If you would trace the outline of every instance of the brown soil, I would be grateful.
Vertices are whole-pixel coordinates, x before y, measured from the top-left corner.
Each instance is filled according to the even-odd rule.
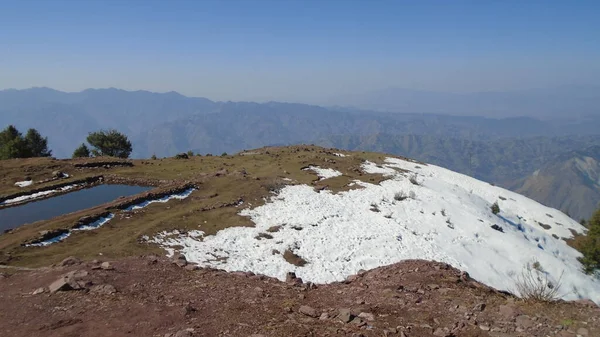
[[[0,276],[0,336],[172,336],[292,336],[557,336],[600,336],[600,308],[580,303],[535,303],[523,302],[473,281],[459,271],[438,262],[407,261],[350,277],[347,282],[316,286],[293,281],[287,283],[247,273],[230,273],[209,269],[180,268],[168,260],[148,256],[127,258],[116,261],[106,270],[91,262],[33,270],[3,269],[4,276]],[[72,270],[84,270],[89,273],[80,280],[86,289],[32,294],[38,288],[47,287],[62,275]],[[349,316],[343,317],[344,308],[349,310]]]

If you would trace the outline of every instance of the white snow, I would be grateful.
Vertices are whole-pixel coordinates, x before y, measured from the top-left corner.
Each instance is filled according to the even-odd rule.
[[[191,235],[179,233],[162,233],[152,239],[172,254],[177,249],[193,262],[230,271],[250,271],[284,279],[287,272],[293,271],[304,280],[319,283],[340,281],[362,269],[367,270],[409,259],[420,259],[441,261],[468,272],[476,279],[495,288],[514,292],[516,279],[526,265],[536,259],[553,283],[563,274],[561,292],[565,299],[589,298],[600,304],[600,282],[582,272],[577,258],[581,254],[559,239],[551,236],[572,237],[571,229],[578,233],[584,232],[585,228],[561,212],[509,191],[433,165],[425,165],[389,157],[381,167],[367,161],[363,166],[363,171],[386,174],[391,178],[377,185],[356,181],[362,188],[334,194],[327,190],[317,191],[306,185],[286,186],[264,206],[242,210],[239,215],[250,216],[256,227],[232,227],[219,231],[216,235],[204,236],[202,232],[195,232]],[[283,252],[288,248],[308,262],[304,267],[289,264],[280,254],[272,255],[274,249]],[[269,233],[274,239],[256,239],[257,235],[276,225],[282,226],[278,232]],[[491,213],[490,206],[497,201],[501,211],[497,216]],[[393,198],[397,192],[411,197],[400,201]],[[552,226],[547,230],[543,229],[536,221]],[[409,177],[416,177],[419,185],[411,184]],[[500,226],[504,232],[491,229],[492,224]],[[375,203],[379,212],[371,211]]]
[[[29,247],[31,246],[35,246],[39,247],[51,245],[51,244],[63,241],[64,240],[71,235],[71,232],[67,232],[52,238],[41,242],[25,245]]]
[[[114,218],[114,214],[111,213],[105,217],[102,217],[93,222],[83,226],[77,228],[73,228],[74,231],[76,231],[91,230],[96,229],[102,226]]]
[[[17,182],[13,185],[23,188],[29,186],[31,186],[33,184],[33,180],[28,180],[24,181]]]
[[[168,195],[158,199],[147,200],[138,204],[130,206],[125,209],[126,211],[130,211],[144,208],[153,203],[165,203],[173,199],[177,199],[181,200],[186,198],[191,195],[191,193],[196,189],[192,188],[183,191],[179,193]]]
[[[336,170],[328,168],[322,168],[318,166],[312,166],[312,165],[305,169],[306,170],[311,170],[315,172],[320,179],[318,180],[323,180],[335,177],[343,175],[342,174],[342,173]]]
[[[81,186],[83,185],[79,184],[75,184],[73,185],[69,185],[65,186],[55,189],[43,191],[17,197],[0,202],[0,205],[4,204],[8,204],[25,201],[38,198],[44,196],[50,195],[55,193],[62,192]]]
[[[341,153],[334,153],[335,156],[340,157],[346,157],[346,155]]]

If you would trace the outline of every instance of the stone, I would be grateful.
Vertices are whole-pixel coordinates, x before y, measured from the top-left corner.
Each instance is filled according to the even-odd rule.
[[[173,337],[193,337],[193,335],[194,329],[189,328],[187,329],[181,330],[175,333]]]
[[[480,303],[476,305],[473,309],[473,311],[484,311],[485,307],[486,309],[486,304],[484,303]]]
[[[317,318],[315,317],[319,317],[319,315],[315,309],[311,307],[304,305],[299,308],[298,312],[310,317]]]
[[[589,335],[589,332],[587,328],[582,328],[584,327],[577,329],[577,334],[583,336],[584,336],[584,337]]]
[[[63,291],[74,290],[64,277],[62,277],[50,284],[48,288],[49,288],[50,293],[55,293],[59,291]]]
[[[366,321],[365,323],[360,317],[354,317],[350,323],[358,326],[362,326],[366,325]]]
[[[195,271],[200,269],[201,268],[197,265],[193,264],[188,264],[183,268],[189,271]]]
[[[498,309],[498,313],[501,317],[505,319],[510,320],[514,319],[519,313],[518,309],[515,306],[511,305],[500,305]]]
[[[95,293],[107,295],[111,295],[117,292],[116,288],[113,286],[109,284],[101,284],[99,285],[95,285],[90,288],[90,292]]]
[[[525,315],[521,315],[516,317],[516,323],[517,327],[524,329],[530,328],[534,326],[534,323],[529,316]]]
[[[374,321],[375,319],[374,315],[371,313],[362,312],[357,316],[368,321]]]
[[[485,324],[481,324],[480,326],[479,324],[479,328],[484,331],[489,331],[490,329],[490,327],[489,326]]]
[[[337,318],[344,323],[348,323],[349,322],[353,319],[353,315],[351,314],[351,310],[346,308],[339,309],[339,310]]]
[[[180,253],[176,254],[175,254],[172,259],[173,263],[180,267],[184,267],[188,264],[187,261],[186,257],[182,254],[178,254]]]
[[[32,295],[36,295],[44,293],[46,289],[43,287],[39,287],[41,288],[38,288],[32,292]]]
[[[81,263],[81,259],[80,261],[78,258],[71,256],[70,256],[61,261],[60,266],[68,266],[77,265]]]
[[[103,262],[104,263],[101,263],[100,267],[102,268],[100,269],[107,270],[113,270],[114,268],[110,262]]]
[[[321,320],[328,320],[329,318],[329,314],[327,313],[322,313],[319,318]]]

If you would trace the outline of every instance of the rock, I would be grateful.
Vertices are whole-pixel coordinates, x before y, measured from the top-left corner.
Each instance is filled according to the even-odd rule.
[[[64,175],[64,173],[60,171],[57,170],[52,172],[52,176],[55,178],[62,178]]]
[[[44,293],[46,289],[43,287],[39,287],[41,288],[38,288],[32,292],[32,295],[36,295]]]
[[[55,293],[59,291],[63,291],[74,290],[64,277],[61,277],[61,278],[55,281],[51,284],[48,286],[50,293]]]
[[[327,313],[322,313],[319,318],[321,320],[328,320],[329,318],[329,314]]]
[[[101,263],[100,267],[102,268],[100,269],[107,270],[114,270],[114,268],[110,262],[103,262],[104,263]]]
[[[518,309],[515,306],[511,305],[500,305],[498,309],[498,313],[503,319],[510,320],[514,319],[519,313]]]
[[[344,323],[348,323],[349,322],[353,319],[353,315],[351,314],[351,310],[346,308],[339,309],[339,310],[337,318]]]
[[[371,313],[362,312],[357,316],[368,321],[374,321],[375,319],[374,315]]]
[[[148,259],[148,264],[151,265],[158,263],[158,257],[155,255],[149,255],[147,256],[146,257],[147,261]]]
[[[180,267],[184,267],[188,264],[187,261],[186,257],[182,254],[175,254],[172,259],[173,263]]]
[[[288,272],[286,275],[286,283],[295,284],[301,284],[303,283],[301,278],[298,278],[294,272]]]
[[[184,269],[188,270],[189,271],[193,271],[198,270],[201,268],[197,265],[193,264],[189,264],[185,265]]]
[[[524,329],[530,328],[534,326],[534,323],[529,316],[525,315],[521,315],[516,317],[516,326],[521,328]]]
[[[193,337],[194,329],[190,328],[182,330],[181,330],[175,333],[176,334],[172,337]]]
[[[473,311],[484,311],[485,307],[486,309],[486,304],[484,303],[480,303],[476,305],[473,309]]]
[[[589,332],[587,328],[582,328],[584,327],[577,329],[577,334],[583,336],[584,336],[584,337],[589,335]]]
[[[485,324],[481,324],[480,326],[479,324],[479,328],[484,331],[489,331],[490,329],[490,327],[489,326]]]
[[[78,258],[71,256],[70,256],[61,261],[60,266],[69,266],[81,264],[81,260],[78,259]]]
[[[90,288],[91,293],[96,293],[100,294],[109,295],[116,293],[117,291],[115,287],[109,284],[102,284],[98,285],[95,285]]]
[[[315,309],[311,307],[304,305],[300,307],[298,311],[299,312],[307,316],[315,318],[320,316],[319,315]]]
[[[356,325],[360,327],[361,326],[362,326],[366,325],[366,321],[365,323],[360,317],[356,317],[349,323]]]

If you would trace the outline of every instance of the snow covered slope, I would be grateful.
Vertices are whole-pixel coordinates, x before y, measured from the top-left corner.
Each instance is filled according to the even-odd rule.
[[[231,271],[250,271],[284,279],[287,272],[292,271],[305,280],[320,283],[340,281],[362,269],[366,270],[408,259],[420,259],[442,261],[467,272],[478,281],[502,290],[515,291],[515,282],[525,266],[537,261],[537,273],[556,283],[562,274],[561,293],[565,299],[589,298],[600,304],[600,282],[581,272],[577,257],[581,255],[560,238],[572,238],[573,232],[583,233],[585,228],[561,212],[509,191],[439,167],[388,157],[383,165],[366,162],[363,166],[364,172],[384,174],[390,178],[378,185],[355,181],[360,188],[336,194],[326,190],[318,191],[307,185],[287,186],[263,206],[242,210],[240,215],[249,216],[256,225],[252,228],[243,227],[227,228],[209,237],[200,232],[160,234],[153,240],[171,251],[179,247],[189,261]],[[281,256],[287,249],[309,262],[301,267],[289,263]],[[490,207],[496,201],[501,211],[494,215]]]

